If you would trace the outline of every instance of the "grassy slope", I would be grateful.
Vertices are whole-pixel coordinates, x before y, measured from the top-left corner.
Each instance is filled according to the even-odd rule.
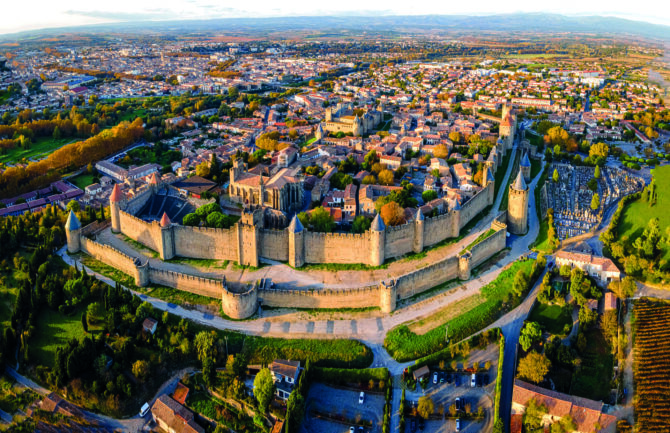
[[[453,341],[459,341],[477,332],[494,322],[505,309],[502,300],[512,292],[514,277],[519,270],[523,269],[529,276],[534,260],[516,261],[510,268],[500,273],[496,279],[482,288],[480,293],[486,300],[463,314],[458,302],[450,307],[457,309],[460,314],[446,322],[426,332],[422,335],[418,335],[411,330],[412,323],[406,323],[398,326],[389,331],[384,344],[388,352],[398,361],[407,361],[421,357],[437,351],[445,347],[446,326],[449,325],[449,338]],[[445,317],[451,317],[448,307],[436,313]],[[417,329],[430,320],[429,317],[421,319],[421,324],[413,326]],[[514,307],[509,305],[507,309]]]
[[[548,233],[549,225],[548,219],[544,219],[540,224],[539,232],[535,242],[532,247],[534,251],[535,250],[540,252],[551,253],[552,250],[549,245]]]
[[[656,204],[651,207],[641,199],[635,201],[626,206],[618,227],[619,238],[627,236],[629,242],[642,234],[649,221],[654,218],[658,218],[662,234],[666,227],[670,227],[670,166],[664,166],[653,169],[653,174],[656,182],[657,200]],[[670,248],[665,248],[664,255],[664,259],[670,259]]]
[[[56,149],[72,141],[77,141],[71,138],[65,138],[56,140],[51,138],[46,137],[44,138],[40,138],[33,143],[28,149],[25,149],[18,147],[8,150],[6,154],[0,155],[0,163],[14,163],[24,158],[45,157]]]
[[[65,344],[73,338],[82,339],[85,335],[81,321],[82,308],[71,315],[65,315],[47,308],[43,308],[40,312],[37,323],[35,335],[30,341],[31,358],[37,364],[45,365],[50,367],[54,366],[56,348]]]

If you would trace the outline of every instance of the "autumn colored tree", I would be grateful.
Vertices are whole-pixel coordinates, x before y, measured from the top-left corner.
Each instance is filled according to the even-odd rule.
[[[543,381],[545,377],[548,373],[551,366],[551,362],[544,354],[540,354],[534,351],[533,351],[519,361],[518,372],[520,378],[524,380],[538,384]]]
[[[388,226],[396,226],[405,223],[404,213],[404,209],[395,202],[390,202],[381,207],[380,214],[384,222]]]
[[[447,147],[443,144],[437,144],[439,145],[435,146],[433,154],[435,156],[433,157],[445,159],[448,155],[448,151]]]
[[[380,172],[378,176],[379,183],[383,185],[394,185],[394,176],[392,171],[385,169]]]

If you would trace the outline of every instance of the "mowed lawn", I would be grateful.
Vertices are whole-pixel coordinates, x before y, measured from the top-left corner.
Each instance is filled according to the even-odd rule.
[[[0,163],[5,163],[12,164],[17,162],[24,158],[31,158],[40,159],[45,157],[57,149],[66,144],[73,141],[77,141],[77,139],[70,138],[56,139],[46,137],[44,138],[39,138],[26,149],[18,147],[7,150],[5,154],[0,155]]]
[[[537,322],[542,328],[544,330],[552,334],[562,334],[566,324],[572,326],[571,306],[562,307],[557,305],[551,305],[540,303],[538,303],[531,312],[529,316],[529,321]]]
[[[670,226],[670,166],[663,166],[655,168],[652,172],[656,183],[657,199],[655,206],[649,206],[649,204],[641,199],[635,201],[627,205],[624,211],[618,227],[619,239],[627,235],[629,243],[642,234],[649,221],[654,218],[659,218],[659,226],[663,235],[665,228]],[[670,249],[665,247],[664,258],[670,259]]]
[[[532,246],[532,249],[538,251],[538,252],[551,253],[552,251],[549,244],[548,231],[549,227],[548,218],[545,218],[540,224],[539,232],[535,242]]]
[[[85,172],[74,177],[67,179],[76,186],[83,190],[88,186],[94,183],[94,176],[95,175]]]
[[[65,315],[47,308],[42,308],[39,313],[34,337],[30,341],[31,358],[38,364],[51,367],[54,365],[56,348],[65,344],[73,338],[81,340],[85,335],[81,321],[81,315],[84,310],[80,309],[71,315]]]

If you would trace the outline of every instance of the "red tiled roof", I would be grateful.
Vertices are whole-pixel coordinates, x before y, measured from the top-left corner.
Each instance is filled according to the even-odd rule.
[[[116,203],[122,201],[124,198],[124,194],[122,193],[118,184],[115,184],[111,195],[110,196],[110,202]]]

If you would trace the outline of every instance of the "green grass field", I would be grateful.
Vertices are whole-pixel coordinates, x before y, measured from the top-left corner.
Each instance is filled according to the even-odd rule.
[[[553,252],[549,244],[548,231],[549,227],[548,218],[545,218],[540,224],[539,232],[535,242],[532,246],[532,249],[539,252],[549,253]]]
[[[9,149],[6,153],[0,155],[0,163],[13,164],[25,158],[35,158],[40,159],[48,155],[58,148],[77,139],[65,138],[56,140],[51,138],[39,138],[27,149],[17,147],[13,149]]]
[[[81,315],[84,309],[80,309],[71,315],[65,315],[47,308],[43,308],[38,315],[37,323],[35,333],[30,342],[31,359],[37,364],[51,367],[54,365],[56,348],[65,344],[73,338],[81,340],[85,335],[81,321]]]
[[[530,176],[531,180],[535,178],[540,172],[542,168],[542,162],[539,160],[534,159],[530,159],[531,163],[531,172]]]
[[[654,218],[658,218],[662,234],[666,227],[670,227],[670,166],[656,167],[652,172],[656,183],[657,201],[655,205],[651,206],[646,202],[641,199],[632,202],[625,207],[618,228],[619,238],[627,237],[629,245],[636,238],[642,234],[649,221]],[[670,248],[664,248],[664,259],[670,259]]]
[[[572,325],[571,307],[563,307],[556,305],[551,305],[540,303],[538,303],[531,312],[528,319],[530,321],[537,322],[543,329],[552,334],[561,335],[566,325]]]
[[[88,186],[94,183],[94,175],[84,172],[76,176],[68,179],[72,183],[76,186],[83,190]]]

